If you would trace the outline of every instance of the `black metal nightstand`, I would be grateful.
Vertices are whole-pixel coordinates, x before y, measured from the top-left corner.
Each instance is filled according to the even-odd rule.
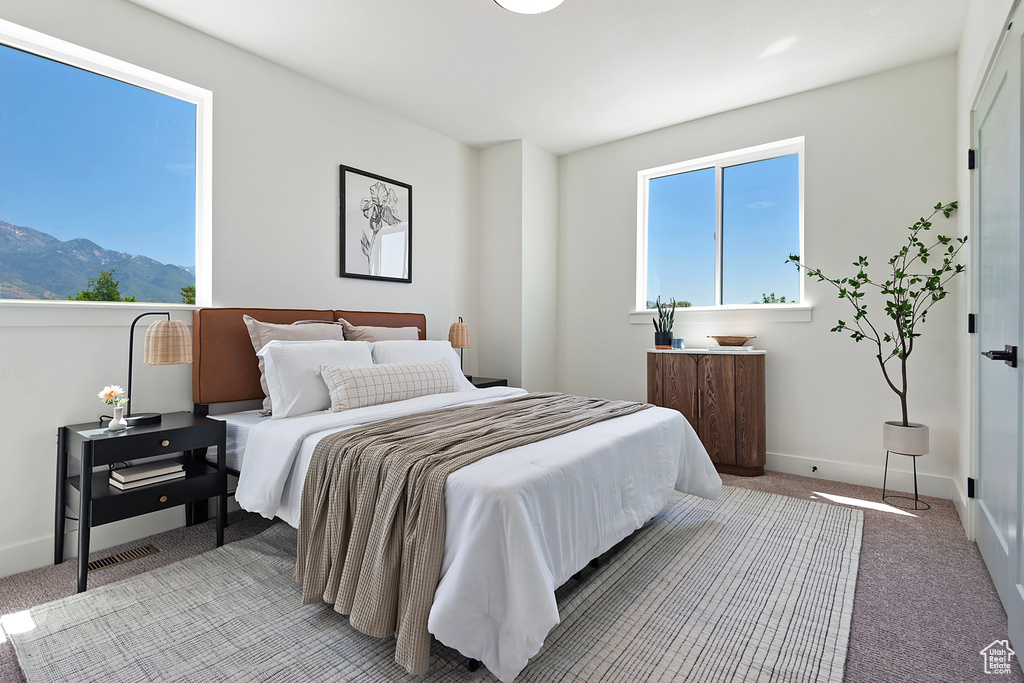
[[[508,386],[508,380],[503,378],[494,378],[478,376],[473,376],[468,379],[476,388],[483,388],[501,386]]]
[[[108,433],[100,422],[64,426],[58,429],[54,564],[63,563],[66,505],[79,513],[78,563],[78,592],[86,591],[91,527],[181,505],[186,505],[186,523],[191,524],[205,518],[205,500],[218,496],[216,542],[222,546],[227,511],[226,440],[226,422],[185,412],[163,414],[160,424],[131,427],[121,432]],[[184,478],[122,490],[108,484],[109,465],[125,461],[183,452],[186,474]],[[82,476],[67,477],[69,455],[80,458]],[[217,446],[218,461],[216,469],[204,461],[206,447]]]

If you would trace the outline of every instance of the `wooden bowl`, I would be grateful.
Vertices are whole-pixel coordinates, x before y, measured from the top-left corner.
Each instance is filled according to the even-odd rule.
[[[709,335],[708,338],[714,339],[721,346],[742,346],[748,341],[756,338],[756,336],[715,336]]]

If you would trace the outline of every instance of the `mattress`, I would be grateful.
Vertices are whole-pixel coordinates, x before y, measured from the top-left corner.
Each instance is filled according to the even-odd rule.
[[[242,460],[250,431],[253,426],[267,419],[259,415],[259,409],[218,415],[213,415],[209,417],[226,422],[226,452],[225,456],[227,469],[237,472],[241,470]],[[212,464],[217,465],[217,447],[212,447],[207,450],[206,460]]]
[[[694,430],[678,411],[653,407],[633,414],[601,422],[564,435],[501,452],[452,473],[445,484],[446,534],[441,574],[427,628],[441,642],[482,663],[502,681],[512,681],[539,650],[548,631],[559,622],[554,590],[589,562],[647,522],[667,504],[674,490],[716,499],[722,482]],[[242,508],[298,526],[302,487],[314,447],[326,434],[379,420],[448,406],[497,400],[526,393],[520,388],[497,387],[473,391],[434,395],[337,413],[320,413],[263,422],[250,428],[235,499]]]

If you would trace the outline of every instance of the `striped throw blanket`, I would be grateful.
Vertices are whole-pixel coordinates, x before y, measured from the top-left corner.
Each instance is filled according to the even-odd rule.
[[[594,423],[646,409],[647,404],[578,397],[555,393],[535,393],[489,403],[430,411],[382,421],[328,435],[316,445],[303,487],[295,580],[302,584],[304,605],[324,601],[349,618],[357,630],[376,637],[397,636],[395,661],[412,674],[421,674],[428,668],[430,640],[427,623],[442,564],[445,533],[444,485],[450,473],[495,453],[574,431]]]

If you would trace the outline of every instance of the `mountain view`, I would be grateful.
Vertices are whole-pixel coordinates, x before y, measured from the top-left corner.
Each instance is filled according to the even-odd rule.
[[[62,241],[46,233],[0,221],[0,298],[66,300],[86,288],[90,278],[96,278],[101,269],[116,271],[114,278],[120,281],[119,290],[123,296],[134,296],[140,302],[182,303],[181,287],[195,284],[194,267],[164,264],[145,256],[108,250],[84,238]]]

